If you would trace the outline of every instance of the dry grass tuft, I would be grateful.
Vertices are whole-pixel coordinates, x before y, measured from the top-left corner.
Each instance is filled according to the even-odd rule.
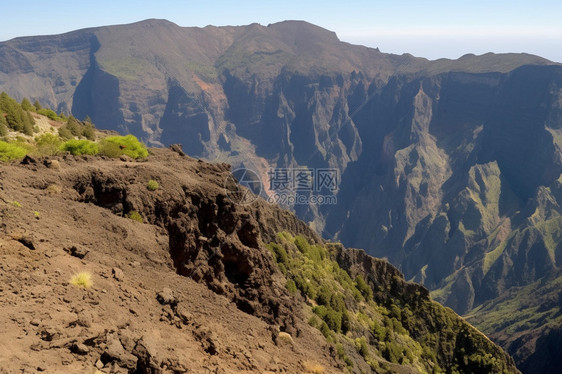
[[[91,274],[88,272],[82,272],[75,274],[70,280],[70,284],[71,284],[78,287],[86,288],[90,288],[93,284],[93,282],[91,278]]]
[[[294,343],[293,339],[292,339],[291,335],[285,332],[279,332],[278,339],[283,342],[287,344],[293,345]]]
[[[325,370],[325,368],[321,365],[317,363],[306,362],[304,365],[304,368],[306,373],[319,374],[323,374]]]

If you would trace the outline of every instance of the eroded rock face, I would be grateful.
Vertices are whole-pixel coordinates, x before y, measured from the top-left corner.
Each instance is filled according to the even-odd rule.
[[[146,222],[160,227],[167,233],[169,252],[176,272],[206,285],[216,293],[227,296],[243,311],[280,325],[285,332],[294,333],[294,305],[267,250],[263,246],[285,227],[319,240],[315,233],[292,215],[262,201],[246,206],[236,205],[228,196],[228,192],[241,188],[228,178],[230,171],[229,165],[198,165],[215,179],[207,182],[194,181],[191,177],[174,181],[177,185],[149,193],[130,182],[141,179],[166,178],[157,171],[146,168],[141,164],[132,163],[130,168],[125,168],[117,175],[111,175],[101,170],[94,170],[89,173],[76,175],[73,184],[80,201],[94,204],[109,210],[114,214],[124,216],[133,211],[138,212]],[[175,154],[168,151],[158,151],[167,157]],[[177,165],[190,165],[188,161]],[[183,158],[179,153],[173,157]],[[162,300],[170,298],[162,296]]]
[[[506,287],[537,279],[552,267],[546,259],[528,267],[516,253],[536,252],[544,258],[539,239],[509,249],[501,262],[495,254],[486,258],[513,230],[525,228],[525,220],[532,217],[537,187],[551,188],[562,171],[559,151],[561,67],[533,55],[467,55],[457,60],[428,61],[408,55],[397,56],[340,42],[335,34],[304,22],[283,22],[266,27],[255,24],[241,27],[182,28],[164,20],[149,20],[129,25],[89,29],[58,36],[17,39],[0,44],[0,89],[19,99],[26,95],[48,106],[82,117],[88,114],[99,127],[130,133],[155,146],[181,142],[186,153],[253,169],[266,181],[269,167],[330,168],[336,170],[340,179],[336,205],[294,205],[298,217],[313,223],[324,236],[341,240],[345,245],[362,248],[377,256],[385,257],[428,288],[442,290],[439,299],[462,313],[504,291],[493,285],[507,274]],[[130,199],[101,185],[91,185],[96,203],[125,213],[132,208],[113,203],[130,204]],[[199,211],[183,213],[208,215],[220,201],[203,201]],[[220,228],[203,228],[184,240],[198,249],[198,236]],[[179,223],[161,223],[171,230],[186,231]],[[463,295],[449,298],[452,287]],[[242,228],[242,240],[253,240]],[[224,226],[219,229],[225,233],[234,228]],[[179,253],[177,257],[197,255],[193,253]],[[467,273],[453,275],[466,266]]]

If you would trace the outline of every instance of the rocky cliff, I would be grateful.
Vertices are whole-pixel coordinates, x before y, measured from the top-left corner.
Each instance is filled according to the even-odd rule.
[[[407,279],[417,280],[433,291],[433,297],[463,314],[517,286],[525,286],[559,269],[559,259],[561,147],[561,66],[538,57],[524,54],[465,56],[459,59],[430,61],[407,55],[391,55],[372,49],[340,42],[334,33],[303,22],[283,22],[267,26],[184,28],[162,20],[149,20],[134,24],[81,30],[63,35],[14,39],[0,44],[0,88],[19,99],[26,96],[81,118],[88,114],[99,127],[134,134],[154,146],[182,142],[187,153],[251,169],[262,179],[267,194],[269,168],[336,169],[339,179],[336,205],[307,204],[290,206],[301,217],[325,236],[389,259],[403,271]]]
[[[1,166],[1,252],[2,336],[0,360],[4,372],[75,372],[92,371],[118,373],[252,372],[261,373],[288,372],[420,372],[469,368],[483,372],[517,372],[511,357],[452,312],[429,300],[428,292],[422,286],[406,283],[398,269],[359,250],[348,250],[337,244],[322,261],[332,261],[327,274],[341,279],[364,278],[346,285],[369,296],[360,304],[344,289],[341,308],[360,308],[372,318],[382,311],[409,307],[407,319],[382,327],[390,335],[378,337],[349,312],[347,337],[332,329],[325,336],[307,322],[316,302],[289,287],[290,278],[266,244],[289,238],[311,250],[325,251],[323,241],[291,213],[258,199],[254,206],[240,205],[230,199],[241,190],[230,176],[228,165],[207,163],[187,157],[177,150],[153,149],[147,160],[114,159],[98,156],[63,156],[40,159],[31,157]],[[373,342],[382,338],[398,350],[391,355]],[[360,334],[365,345],[356,347],[353,338]],[[158,188],[147,188],[147,180],[157,180]],[[284,242],[290,253],[293,244]],[[295,273],[305,267],[293,267]],[[309,285],[318,280],[309,277]]]

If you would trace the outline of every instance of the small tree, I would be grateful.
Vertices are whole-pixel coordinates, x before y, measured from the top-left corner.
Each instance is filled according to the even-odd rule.
[[[0,113],[0,136],[3,137],[7,135],[8,133],[8,129],[5,123],[4,124],[1,120],[2,119],[4,118],[2,114]]]
[[[70,116],[67,121],[65,126],[70,132],[73,136],[81,136],[82,134],[82,126],[76,118],[72,116]]]
[[[83,136],[89,140],[95,140],[95,133],[94,126],[90,123],[86,122],[82,129],[82,136]]]
[[[28,111],[23,114],[22,118],[23,122],[23,130],[22,132],[27,135],[32,135],[33,133],[33,127],[35,123],[35,121],[33,117],[29,111]]]
[[[66,126],[65,126],[58,128],[58,133],[61,138],[66,140],[68,139],[72,139],[73,137],[72,133],[70,132]]]
[[[35,109],[27,98],[24,98],[21,103],[21,108],[25,111],[34,111]]]

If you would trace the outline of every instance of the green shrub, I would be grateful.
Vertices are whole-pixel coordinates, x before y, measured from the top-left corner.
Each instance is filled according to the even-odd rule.
[[[289,293],[294,294],[297,292],[297,288],[295,282],[292,280],[288,280],[286,284],[286,287],[289,292]]]
[[[149,180],[147,184],[147,189],[150,191],[156,191],[159,187],[159,185],[157,181],[153,180]]]
[[[342,312],[346,310],[344,298],[342,294],[338,293],[333,293],[331,296],[330,300],[330,304],[331,308],[338,312]]]
[[[369,351],[367,342],[365,337],[361,337],[356,339],[355,340],[355,344],[357,351],[363,358],[367,358]]]
[[[16,131],[23,132],[28,135],[33,134],[33,126],[35,123],[33,117],[28,111],[24,110],[20,104],[10,97],[3,91],[0,95],[0,114],[3,118],[2,122],[6,124],[10,128]]]
[[[99,152],[99,148],[97,143],[92,142],[88,140],[79,140],[71,139],[62,144],[61,149],[63,151],[67,151],[74,155],[81,155],[85,154],[90,155],[94,155]]]
[[[105,138],[101,142],[101,153],[109,157],[118,157],[122,155],[126,155],[135,159],[148,157],[148,151],[144,145],[138,141],[136,137],[132,135],[127,135],[125,136],[113,136]]]
[[[8,133],[8,129],[7,124],[1,121],[2,118],[4,118],[2,114],[0,112],[0,137],[6,136]]]
[[[72,133],[70,131],[67,127],[63,126],[58,129],[58,133],[61,138],[64,139],[72,139],[73,137]]]
[[[337,312],[330,308],[328,308],[327,311],[326,315],[324,316],[324,320],[330,329],[331,330],[337,333],[341,332],[342,313],[341,312]]]
[[[95,139],[95,128],[91,123],[87,123],[83,126],[82,131],[82,137],[83,135],[86,139],[94,141]]]
[[[326,306],[330,304],[331,297],[332,295],[332,290],[326,285],[322,285],[319,290],[316,296],[316,300],[319,305],[326,305]]]
[[[34,124],[35,126],[35,121],[33,117],[30,112],[25,112],[22,117],[23,124],[23,128],[22,132],[27,135],[32,135],[34,130],[33,131]]]
[[[319,317],[323,320],[327,313],[327,309],[325,306],[319,305],[321,306],[317,306],[313,307],[312,311]]]
[[[319,328],[321,323],[317,316],[313,315],[309,318],[308,323],[309,325],[315,328]]]
[[[362,276],[358,275],[355,279],[355,284],[356,288],[360,291],[363,296],[367,301],[373,299],[373,292],[370,286],[367,284]]]
[[[396,343],[392,342],[386,342],[385,347],[382,352],[384,358],[388,361],[389,361],[393,363],[399,363],[402,359],[403,351]]]
[[[70,116],[64,126],[68,129],[73,136],[81,136],[82,134],[82,126],[80,122],[74,117]]]
[[[328,338],[330,335],[330,329],[326,323],[324,322],[323,321],[319,329],[321,333],[322,333],[325,338]]]
[[[24,98],[21,103],[21,108],[25,111],[34,111],[37,109],[35,109],[27,98]]]
[[[294,242],[297,247],[301,253],[306,254],[308,253],[310,249],[310,245],[306,239],[302,236],[298,235],[300,236],[295,237]]]
[[[337,343],[335,349],[336,347],[336,351],[338,358],[343,359],[345,356],[346,355],[345,352],[343,345],[341,343]]]
[[[342,314],[343,313],[334,311],[331,307],[327,307],[322,305],[320,305],[313,308],[313,312],[322,319],[329,329],[337,333],[341,332]]]
[[[36,144],[36,149],[35,153],[41,156],[54,155],[60,152],[61,150],[62,141],[60,137],[54,134],[50,133],[46,133],[42,135],[35,138]]]
[[[385,338],[387,334],[386,328],[382,326],[374,320],[371,328],[371,332],[372,330],[373,334],[378,341],[384,341]]]
[[[268,247],[273,253],[275,256],[276,261],[278,264],[282,264],[287,265],[288,263],[288,255],[285,249],[282,245],[275,243],[271,243]]]
[[[0,161],[7,161],[22,158],[28,153],[28,149],[27,149],[21,145],[13,143],[8,143],[0,140]]]
[[[351,323],[347,310],[345,310],[340,313],[342,313],[341,322],[341,327],[342,331],[344,334],[351,330]]]
[[[138,222],[143,223],[143,218],[141,214],[139,212],[135,211],[130,211],[132,212],[127,213],[126,217],[133,220]]]
[[[45,116],[54,121],[60,121],[61,119],[54,111],[50,109],[43,108],[37,110],[37,113]]]

